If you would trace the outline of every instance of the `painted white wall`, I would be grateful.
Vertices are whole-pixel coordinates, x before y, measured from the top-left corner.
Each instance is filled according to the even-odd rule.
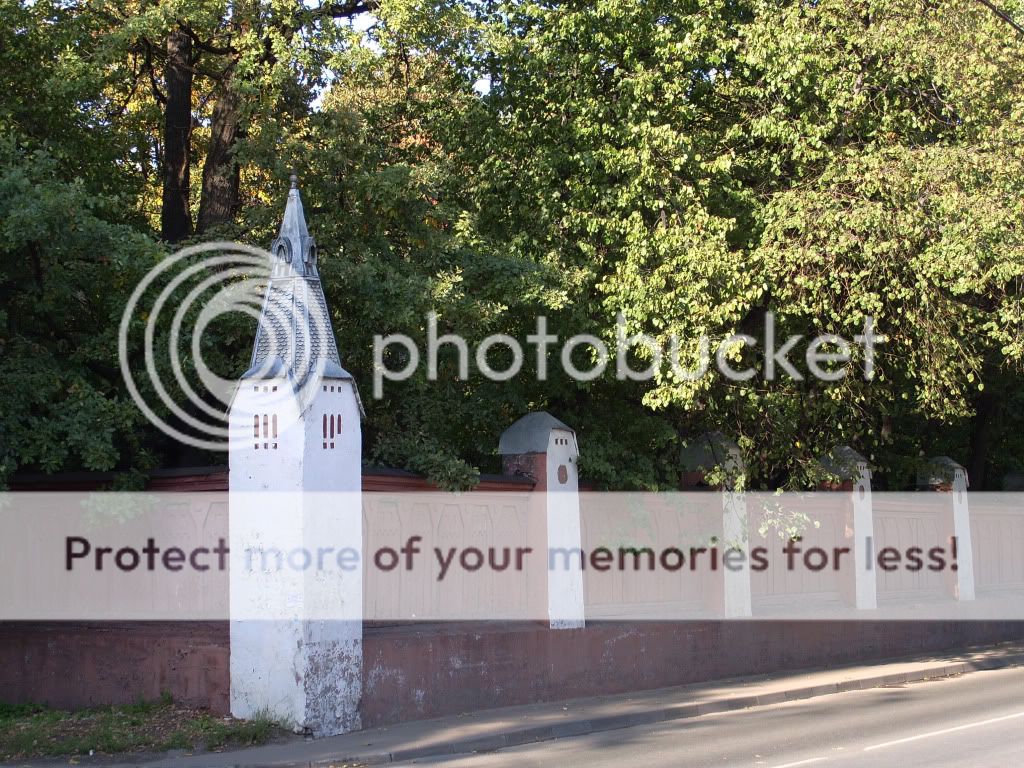
[[[277,571],[271,547],[286,553],[299,550],[315,554],[320,547],[350,547],[362,553],[360,412],[351,380],[324,380],[312,394],[312,401],[302,414],[287,381],[241,381],[229,417],[232,435],[250,435],[252,441],[233,440],[229,461],[231,574],[230,579],[231,621],[231,712],[239,718],[266,713],[321,737],[360,728],[358,705],[362,688],[362,567],[343,573],[336,568],[286,567]],[[253,414],[278,415],[278,439],[254,439]],[[324,416],[342,421],[334,436],[324,439]],[[260,572],[258,550],[268,551],[269,572]]]
[[[361,423],[357,397],[352,380],[325,380],[306,414],[304,481],[306,511],[304,530],[305,546],[311,551],[325,544],[357,550],[362,563],[363,521],[361,497]],[[362,693],[362,655],[363,571],[363,567],[344,573],[313,570],[308,572],[305,587],[306,605],[305,648],[308,673],[306,679],[306,714],[316,735],[331,735],[361,729],[358,708]],[[341,418],[341,435],[337,434],[332,448],[328,427],[327,449],[323,449],[323,416]]]
[[[578,470],[578,449],[574,433],[564,429],[551,429],[549,438],[546,457],[547,490],[546,497],[548,548],[581,549],[581,533]],[[568,569],[548,569],[548,603],[550,627],[554,629],[582,628],[585,622],[583,574],[581,563],[576,558]]]
[[[248,573],[245,550],[278,547],[285,551],[299,544],[301,531],[286,515],[274,515],[281,498],[288,498],[293,506],[301,504],[301,490],[303,447],[302,425],[289,383],[285,379],[265,381],[240,381],[229,415],[229,427],[232,438],[229,462],[230,613],[230,702],[232,715],[246,719],[264,713],[289,724],[300,725],[304,718],[305,697],[303,688],[295,684],[295,677],[302,674],[299,627],[281,616],[285,605],[297,602],[302,577],[287,572],[274,574]],[[262,439],[262,414],[278,415],[279,432],[277,441]],[[260,420],[254,434],[254,416]]]

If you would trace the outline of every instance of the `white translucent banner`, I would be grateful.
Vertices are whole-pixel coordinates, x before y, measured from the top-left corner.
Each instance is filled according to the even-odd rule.
[[[308,494],[268,493],[25,493],[0,495],[0,620],[359,620],[377,622],[492,620],[567,622],[607,620],[766,619],[861,619],[1024,620],[1024,494],[822,492],[809,494],[635,493],[582,493],[578,508],[553,494],[525,492]],[[561,585],[581,583],[583,588],[566,591]],[[578,528],[564,519],[579,514]]]

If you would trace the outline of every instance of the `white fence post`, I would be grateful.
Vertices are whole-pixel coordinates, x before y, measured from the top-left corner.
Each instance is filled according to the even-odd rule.
[[[738,446],[721,432],[715,431],[700,436],[684,447],[681,453],[681,467],[684,478],[684,488],[701,481],[708,472],[718,470],[725,474],[721,489],[722,507],[722,534],[720,545],[726,550],[739,550],[745,554],[738,567],[721,568],[720,594],[709,595],[710,609],[726,618],[739,618],[752,616],[751,580],[747,506],[744,487],[745,477],[745,466]]]
[[[574,430],[545,412],[536,412],[525,415],[501,434],[499,448],[506,473],[526,474],[535,480],[535,492],[544,493],[544,549],[542,560],[547,568],[546,597],[549,626],[553,629],[582,628],[585,623],[585,602],[583,577],[578,467],[579,450]],[[580,551],[580,557],[548,558],[551,550]]]
[[[837,446],[829,455],[821,460],[823,468],[842,482],[843,491],[851,494],[846,521],[846,537],[852,539],[853,564],[847,573],[845,584],[845,596],[851,605],[860,610],[872,610],[877,608],[877,577],[873,561],[874,523],[872,502],[871,473],[865,458],[849,446]]]
[[[965,468],[949,457],[939,456],[929,462],[924,480],[919,479],[919,485],[925,485],[947,494],[950,499],[940,524],[940,532],[951,545],[955,541],[957,554],[955,569],[948,569],[947,588],[953,598],[959,601],[971,601],[975,599],[975,584],[972,537],[970,521],[968,495],[969,479]]]

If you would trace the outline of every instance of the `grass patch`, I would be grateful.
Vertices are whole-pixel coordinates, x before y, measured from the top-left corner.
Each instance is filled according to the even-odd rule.
[[[160,701],[114,707],[103,707],[71,712],[51,709],[40,705],[16,705],[0,704],[0,756],[3,760],[97,754],[111,754],[179,749],[199,751],[258,745],[283,738],[288,732],[266,717],[244,720],[217,717],[206,711],[177,706],[166,694]]]

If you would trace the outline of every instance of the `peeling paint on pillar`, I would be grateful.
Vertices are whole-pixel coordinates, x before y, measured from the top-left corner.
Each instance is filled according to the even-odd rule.
[[[362,562],[361,455],[361,409],[354,381],[341,365],[317,271],[315,245],[307,231],[298,190],[292,186],[280,236],[273,245],[274,262],[250,368],[239,384],[228,419],[232,437],[247,435],[246,440],[231,440],[229,481],[231,569],[230,582],[230,705],[233,716],[247,718],[264,713],[318,737],[359,730],[362,689],[362,569],[340,573],[308,568],[248,569],[245,552],[255,547],[313,551],[325,541],[355,550]]]

